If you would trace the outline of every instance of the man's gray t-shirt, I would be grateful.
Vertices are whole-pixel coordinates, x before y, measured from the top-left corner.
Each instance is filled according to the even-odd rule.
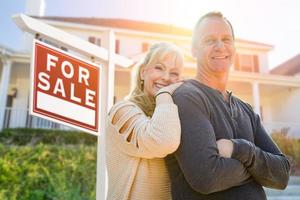
[[[178,105],[179,114],[181,123],[181,144],[175,153],[165,157],[171,180],[172,190],[172,196],[174,200],[202,199],[209,200],[213,199],[224,200],[265,200],[266,196],[262,186],[282,189],[286,186],[289,176],[290,165],[287,159],[280,151],[266,132],[262,126],[259,116],[255,114],[250,106],[229,93],[229,100],[225,101],[223,96],[220,92],[205,85],[195,80],[188,80],[181,87],[177,89],[173,95],[174,102]],[[215,141],[223,138],[232,140],[234,144],[234,148],[232,158],[224,158],[220,156]]]

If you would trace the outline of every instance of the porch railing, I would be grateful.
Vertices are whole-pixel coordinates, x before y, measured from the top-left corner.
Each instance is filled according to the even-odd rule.
[[[54,129],[73,130],[70,127],[57,123],[38,117],[29,114],[29,110],[28,109],[16,108],[6,108],[5,113],[4,119],[3,128],[35,128],[50,129]]]
[[[280,131],[284,129],[287,129],[288,131],[288,135],[291,136],[295,137],[300,138],[300,123],[294,122],[286,122],[276,121],[270,122],[270,121],[268,122],[263,122],[263,124],[267,132],[270,134],[275,131]]]
[[[29,110],[28,109],[6,108],[4,120],[3,128],[37,128],[50,129],[54,129],[73,130],[70,127],[57,123],[38,117],[29,114]],[[300,123],[290,122],[282,122],[275,121],[271,122],[263,122],[263,124],[268,133],[270,134],[274,131],[280,131],[281,129],[288,128],[289,130],[289,135],[294,136],[300,138]]]

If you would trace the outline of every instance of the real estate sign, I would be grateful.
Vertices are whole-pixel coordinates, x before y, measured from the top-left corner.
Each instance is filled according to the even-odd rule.
[[[33,53],[31,71],[32,86],[31,91],[31,114],[41,117],[95,134],[98,134],[99,130],[99,116],[100,96],[99,92],[101,67],[100,66],[86,60],[80,58],[60,49],[51,46],[35,39],[33,49]]]

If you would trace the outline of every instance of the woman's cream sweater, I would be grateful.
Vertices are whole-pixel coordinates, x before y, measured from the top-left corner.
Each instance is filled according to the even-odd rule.
[[[170,187],[170,183],[163,157],[173,152],[178,148],[180,141],[180,124],[177,107],[174,103],[162,104],[157,105],[153,114],[152,118],[147,117],[137,105],[129,101],[123,101],[116,104],[110,111],[107,124],[106,149],[106,154],[108,174],[108,200],[167,200],[171,199]],[[112,121],[115,114],[119,109],[127,106],[131,107],[117,122],[113,124]],[[126,121],[135,116],[139,116],[129,126],[124,132],[120,130]]]

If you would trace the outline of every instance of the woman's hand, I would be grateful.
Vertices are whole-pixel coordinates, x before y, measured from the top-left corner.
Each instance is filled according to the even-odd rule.
[[[174,83],[162,88],[157,92],[155,96],[156,98],[156,104],[165,103],[173,103],[172,96],[171,96],[173,93],[183,82],[182,81],[180,82]]]
[[[231,157],[233,150],[233,142],[231,140],[225,139],[221,139],[216,141],[220,156],[227,158],[231,158]]]
[[[165,92],[170,94],[171,96],[175,90],[182,84],[183,84],[183,81],[179,81],[181,82],[174,83],[164,87],[159,90],[156,94],[156,96],[161,93],[165,93]]]

